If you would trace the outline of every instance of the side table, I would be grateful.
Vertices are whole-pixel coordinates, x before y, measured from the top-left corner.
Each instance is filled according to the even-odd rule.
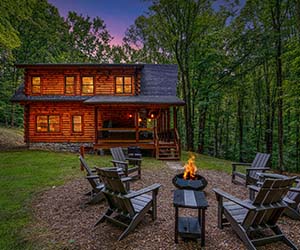
[[[174,195],[173,204],[175,208],[175,243],[178,243],[178,234],[183,238],[190,238],[194,239],[201,238],[201,246],[205,246],[205,211],[208,207],[208,203],[205,197],[204,192],[198,191],[180,189],[174,191]],[[198,218],[192,217],[179,217],[179,208],[183,208],[198,209]]]

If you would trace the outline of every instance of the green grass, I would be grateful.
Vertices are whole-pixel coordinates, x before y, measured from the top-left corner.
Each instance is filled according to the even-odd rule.
[[[36,194],[53,186],[61,185],[68,180],[85,175],[79,169],[79,163],[77,154],[65,153],[58,153],[43,151],[35,151],[26,150],[22,151],[12,151],[0,152],[1,161],[0,168],[0,250],[39,249],[39,246],[33,246],[34,242],[29,242],[22,236],[26,225],[30,224],[32,219],[30,208],[31,203]],[[219,170],[230,172],[230,162],[210,157],[196,154],[196,164],[200,168]],[[104,167],[113,166],[110,162],[112,156],[99,156],[86,154],[86,160],[90,166],[95,166]],[[143,169],[158,169],[164,166],[164,162],[155,160],[147,156],[143,160]],[[182,162],[184,163],[188,158],[188,153],[183,152]]]

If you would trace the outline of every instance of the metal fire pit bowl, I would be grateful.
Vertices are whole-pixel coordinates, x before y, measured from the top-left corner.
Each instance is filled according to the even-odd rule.
[[[194,180],[189,179],[185,180],[183,177],[183,173],[176,175],[172,180],[173,185],[177,188],[180,189],[186,189],[190,190],[201,191],[206,187],[208,183],[206,179],[202,176],[197,174],[196,175]]]

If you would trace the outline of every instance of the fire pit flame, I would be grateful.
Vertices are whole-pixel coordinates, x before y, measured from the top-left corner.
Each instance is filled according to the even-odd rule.
[[[179,174],[175,176],[172,180],[174,186],[180,189],[186,189],[202,191],[207,185],[208,184],[206,179],[202,176],[198,174],[196,174],[197,168],[195,164],[195,157],[192,153],[187,163],[184,167],[185,170],[184,173]]]
[[[189,179],[194,180],[196,175],[197,168],[195,162],[195,155],[192,154],[191,153],[188,161],[186,165],[185,163],[184,170],[185,168],[184,172],[183,177],[185,180]]]

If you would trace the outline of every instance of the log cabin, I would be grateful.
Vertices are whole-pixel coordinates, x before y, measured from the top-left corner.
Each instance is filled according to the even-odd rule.
[[[183,101],[176,97],[177,73],[177,65],[141,64],[17,64],[16,67],[24,70],[24,83],[18,89],[11,100],[24,106],[24,140],[30,148],[43,148],[67,151],[78,151],[80,146],[91,147],[95,150],[107,149],[117,146],[125,147],[136,146],[146,150],[151,150],[157,159],[180,159],[180,140],[177,128],[177,111],[180,106],[185,105]]]

